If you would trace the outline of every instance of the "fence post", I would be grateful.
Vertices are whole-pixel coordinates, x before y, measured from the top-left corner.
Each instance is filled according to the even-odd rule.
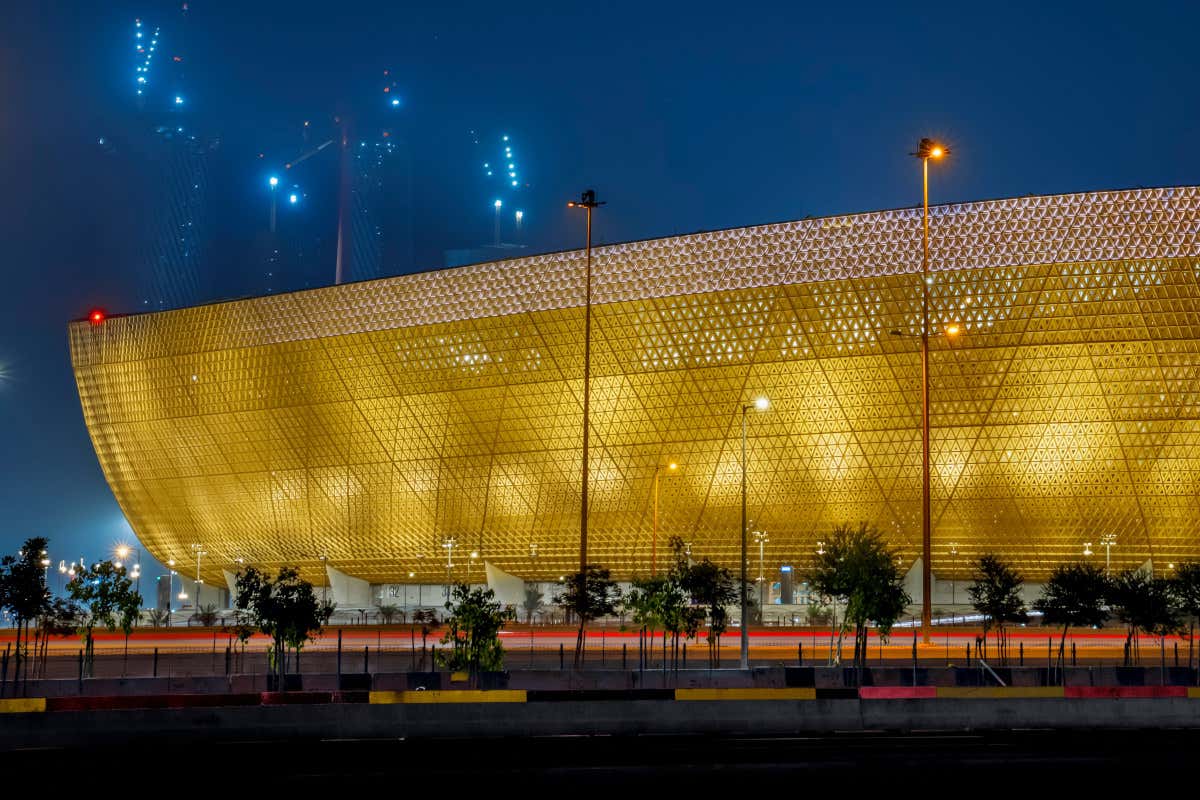
[[[1052,685],[1050,683],[1052,650],[1052,637],[1048,637],[1047,652],[1047,685]]]

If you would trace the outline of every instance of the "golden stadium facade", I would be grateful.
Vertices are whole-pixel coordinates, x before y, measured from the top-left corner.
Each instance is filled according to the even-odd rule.
[[[192,543],[203,543],[205,579],[217,582],[238,563],[296,564],[321,581],[321,561],[371,583],[442,582],[449,537],[459,578],[470,551],[509,572],[535,580],[555,579],[578,562],[581,454],[584,259],[574,251],[69,326],[71,353],[85,420],[106,478],[137,536],[158,559],[189,563]],[[769,535],[765,566],[804,565],[834,524],[867,520],[887,532],[909,566],[921,547],[920,357],[916,335],[920,317],[920,210],[905,209],[789,222],[599,247],[594,253],[590,558],[625,578],[650,569],[654,472],[671,461],[681,468],[660,478],[659,559],[667,536],[680,535],[699,554],[736,566],[740,523],[740,408],[757,395],[769,397],[771,409],[749,417],[749,517]],[[961,325],[960,337],[931,339],[932,569],[940,577],[965,577],[971,557],[998,552],[1037,581],[1051,568],[1114,535],[1113,567],[1200,557],[1200,188],[1182,187],[1007,199],[931,208],[931,326]]]

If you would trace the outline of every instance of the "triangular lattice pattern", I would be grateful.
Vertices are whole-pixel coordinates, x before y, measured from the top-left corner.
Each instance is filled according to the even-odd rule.
[[[212,581],[239,558],[269,566],[297,562],[317,576],[322,553],[340,570],[373,581],[442,581],[446,536],[516,575],[553,580],[577,561],[582,381],[582,253],[571,252],[70,326],[71,349],[84,415],[106,478],[139,537],[158,558],[186,560],[190,542],[204,542]],[[920,550],[920,363],[915,341],[887,333],[919,330],[919,211],[902,210],[721,231],[604,247],[597,250],[593,355],[592,558],[626,576],[648,570],[655,466],[675,460],[682,469],[661,482],[661,541],[676,534],[731,566],[737,562],[740,489],[738,408],[756,394],[771,397],[772,410],[749,418],[749,504],[755,525],[769,531],[767,567],[789,562],[802,569],[819,540],[837,522],[869,520],[888,531],[909,562]],[[1200,189],[1189,187],[991,201],[933,208],[932,213],[932,322],[962,324],[964,336],[935,342],[931,356],[934,571],[963,576],[969,559],[988,550],[1007,556],[1034,579],[1112,533],[1117,566],[1200,556]]]

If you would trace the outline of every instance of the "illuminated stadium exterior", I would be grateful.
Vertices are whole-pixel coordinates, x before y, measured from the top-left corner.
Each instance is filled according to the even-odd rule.
[[[239,563],[298,565],[320,582],[322,562],[374,584],[444,582],[449,537],[458,579],[470,554],[524,578],[551,581],[578,564],[583,354],[584,253],[572,251],[70,326],[70,345],[84,417],[106,478],[138,537],[158,559],[189,563],[192,543],[204,543],[204,579],[217,582]],[[680,535],[693,549],[735,568],[740,544],[740,406],[761,394],[771,399],[770,411],[750,414],[748,474],[752,528],[767,531],[766,568],[792,563],[799,572],[836,523],[866,521],[885,531],[910,567],[921,553],[921,373],[917,340],[920,313],[920,209],[906,209],[741,228],[600,247],[595,252],[589,558],[624,578],[649,571],[655,470],[674,461],[680,469],[660,476],[659,564],[667,536]],[[1200,557],[1200,187],[1183,187],[1009,199],[931,207],[931,329],[959,324],[961,335],[931,340],[932,569],[939,578],[967,578],[970,559],[995,551],[1038,581],[1052,568],[1113,535],[1113,568]]]

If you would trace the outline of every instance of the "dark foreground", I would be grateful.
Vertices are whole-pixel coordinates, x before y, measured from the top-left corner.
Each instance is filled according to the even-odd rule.
[[[188,742],[183,748],[169,741],[141,742],[135,750],[109,748],[100,743],[73,749],[44,749],[0,754],[0,769],[18,768],[46,776],[68,763],[73,774],[103,774],[135,753],[139,773],[181,779],[199,767],[207,771],[206,786],[253,784],[315,788],[388,788],[398,791],[473,787],[503,796],[510,792],[523,797],[530,787],[557,786],[587,797],[602,789],[623,788],[644,791],[651,788],[749,790],[757,797],[762,788],[837,786],[847,789],[878,787],[909,794],[970,794],[996,780],[995,786],[1027,792],[1053,786],[1117,786],[1114,781],[1186,771],[1200,742],[1200,731],[1141,730],[1101,732],[1002,731],[982,733],[910,734],[859,733],[780,738],[689,736],[613,736],[517,738],[480,740],[346,740],[286,738],[250,741]]]

